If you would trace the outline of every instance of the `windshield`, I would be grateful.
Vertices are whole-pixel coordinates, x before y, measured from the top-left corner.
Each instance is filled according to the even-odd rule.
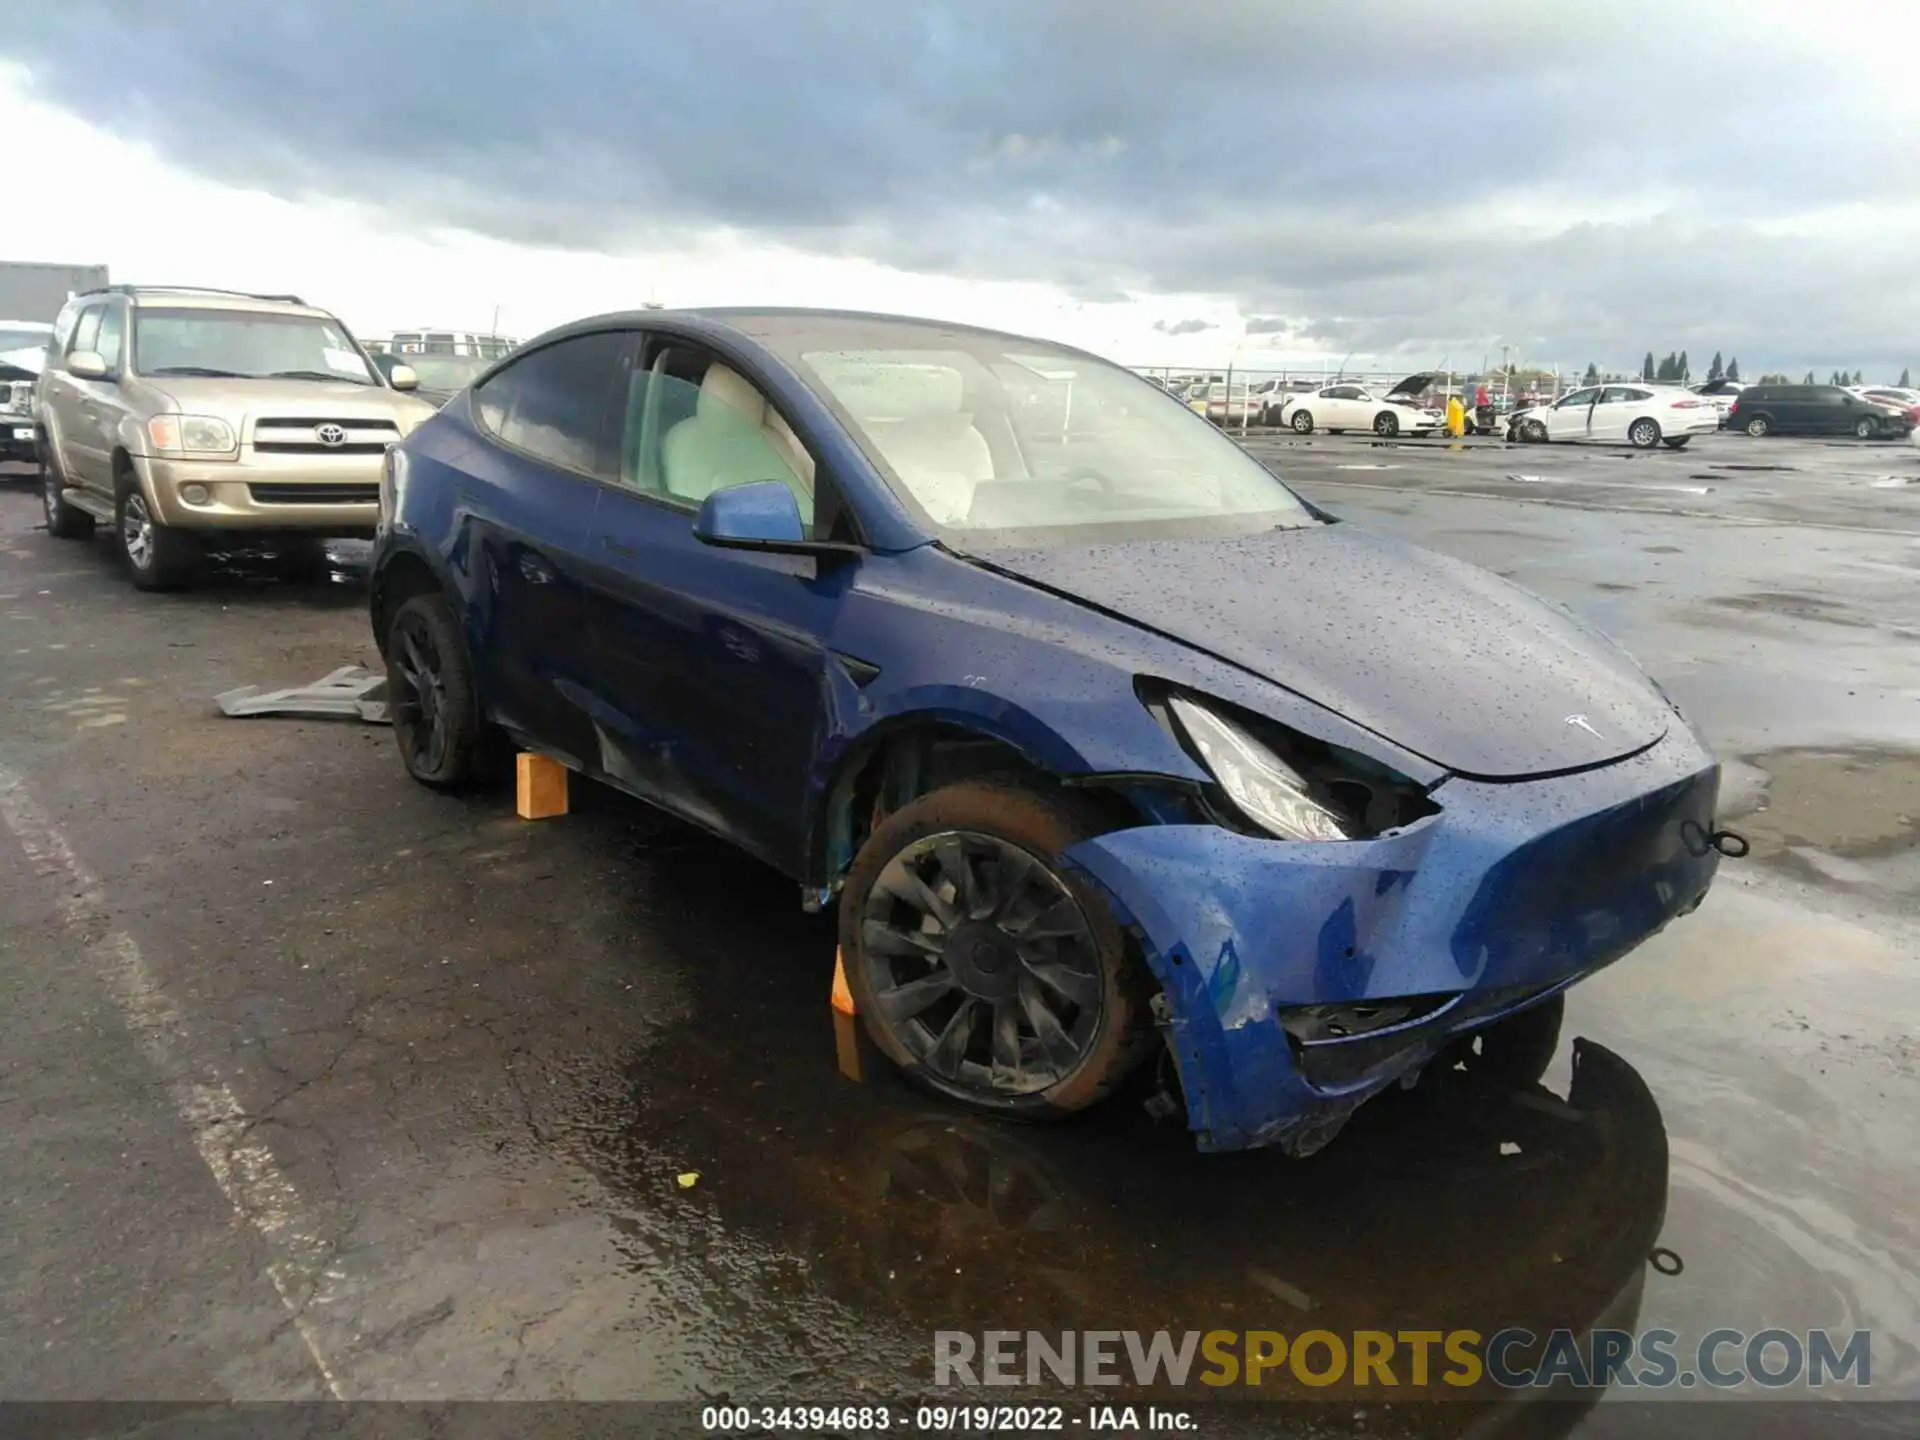
[[[1199,414],[1168,403],[1154,387],[1126,369],[1035,342],[927,328],[930,348],[815,348],[801,338],[789,357],[831,402],[896,492],[935,526],[999,545],[1234,533],[1319,524],[1314,514],[1281,482]]]
[[[134,315],[134,370],[146,376],[199,376],[245,378],[277,378],[368,385],[378,383],[352,340],[337,323],[320,317],[281,313],[139,306]]]
[[[51,330],[22,327],[0,327],[0,353],[24,350],[44,350],[49,343]]]

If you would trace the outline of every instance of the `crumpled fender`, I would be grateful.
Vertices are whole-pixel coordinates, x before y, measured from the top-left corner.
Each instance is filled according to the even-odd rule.
[[[1443,810],[1390,837],[1332,844],[1291,843],[1204,825],[1148,826],[1109,833],[1074,846],[1061,857],[1100,889],[1136,937],[1165,996],[1170,1039],[1194,1129],[1203,1148],[1225,1149],[1269,1142],[1313,1118],[1336,1120],[1393,1077],[1372,1075],[1344,1087],[1315,1089],[1302,1078],[1275,1012],[1291,1006],[1561,986],[1615,960],[1700,901],[1719,860],[1709,843],[1719,769],[1688,736],[1606,769],[1517,785],[1450,781],[1434,793]],[[1410,1041],[1408,1069],[1451,1037],[1444,1020]],[[1471,1016],[1480,1025],[1499,1012],[1481,1009]]]

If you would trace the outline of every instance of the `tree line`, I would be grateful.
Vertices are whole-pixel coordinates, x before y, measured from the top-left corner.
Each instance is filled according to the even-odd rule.
[[[1669,353],[1656,362],[1653,352],[1646,352],[1640,372],[1641,381],[1649,383],[1690,383],[1692,376],[1687,351]],[[1738,383],[1741,379],[1737,357],[1724,361],[1720,352],[1715,351],[1704,380],[1711,382],[1724,379]],[[1859,386],[1865,384],[1863,371],[1834,370],[1828,383],[1843,386]],[[1582,384],[1590,385],[1601,383],[1602,377],[1595,363],[1589,362]],[[1756,383],[1793,383],[1785,373],[1763,374]],[[1910,370],[1904,367],[1897,383],[1900,388],[1911,388]],[[1816,384],[1814,371],[1809,370],[1801,384]]]

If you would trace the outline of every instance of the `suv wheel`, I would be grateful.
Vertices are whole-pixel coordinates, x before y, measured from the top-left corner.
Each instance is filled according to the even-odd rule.
[[[92,516],[66,503],[60,476],[56,467],[49,464],[43,466],[41,479],[43,504],[48,532],[52,537],[68,539],[87,539],[93,535],[95,522]]]
[[[1772,427],[1770,419],[1763,415],[1754,415],[1746,421],[1744,427],[1745,431],[1750,437],[1759,438],[1764,437],[1771,433]]]
[[[203,557],[197,536],[162,524],[153,517],[144,494],[130,477],[122,481],[116,509],[116,529],[129,575],[135,588],[145,591],[161,591],[181,588],[192,581]]]
[[[858,1015],[877,1046],[917,1084],[977,1109],[1028,1119],[1060,1118],[1103,1100],[1136,1066],[1157,1036],[1145,1009],[1151,980],[1101,896],[1058,861],[1061,853],[1103,826],[1085,803],[1000,777],[966,781],[926,794],[889,816],[863,844],[847,877],[839,908],[840,943]]]

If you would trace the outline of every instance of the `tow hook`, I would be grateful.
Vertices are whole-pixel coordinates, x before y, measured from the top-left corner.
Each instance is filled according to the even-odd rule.
[[[1747,838],[1728,828],[1722,828],[1709,831],[1697,822],[1689,820],[1681,826],[1681,838],[1689,853],[1697,857],[1704,857],[1709,850],[1717,851],[1721,856],[1732,859],[1744,858],[1750,853],[1751,845]]]

